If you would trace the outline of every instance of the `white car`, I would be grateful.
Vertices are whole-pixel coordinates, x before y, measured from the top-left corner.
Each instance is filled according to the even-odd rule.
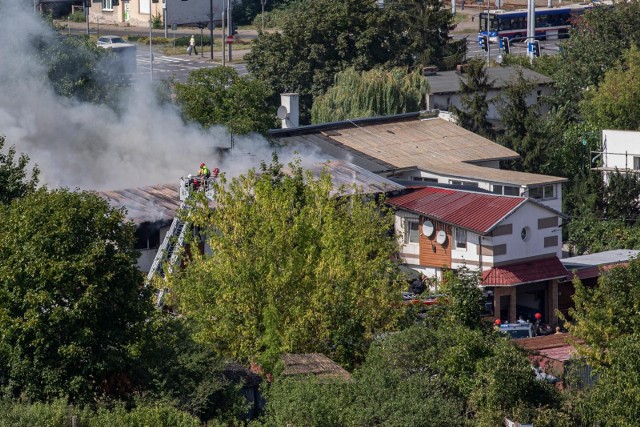
[[[109,35],[107,36],[103,36],[99,37],[97,42],[97,46],[104,48],[112,48],[116,47],[132,46],[132,44],[126,42],[122,37],[118,36]]]

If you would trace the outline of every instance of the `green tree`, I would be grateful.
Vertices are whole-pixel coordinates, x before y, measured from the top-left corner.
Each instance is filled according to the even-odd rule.
[[[630,49],[624,53],[623,57],[618,65],[608,70],[597,87],[593,87],[589,90],[580,105],[581,114],[598,129],[640,130],[640,122],[640,84],[637,80],[637,76],[640,71],[640,50],[633,44]]]
[[[603,272],[598,281],[598,285],[594,287],[587,287],[578,281],[574,281],[576,291],[573,297],[575,308],[569,310],[569,317],[571,321],[568,325],[569,331],[576,337],[584,340],[584,345],[578,346],[580,352],[591,366],[597,367],[611,364],[612,358],[609,348],[612,342],[618,338],[640,333],[640,319],[637,314],[640,303],[640,293],[636,284],[640,275],[640,260],[634,258],[627,265],[614,268]]]
[[[312,123],[324,123],[356,118],[381,116],[418,111],[425,108],[425,97],[428,90],[428,84],[422,73],[416,72],[408,74],[405,69],[397,68],[387,71],[380,69],[375,69],[367,72],[359,73],[352,67],[336,75],[336,83],[324,94],[314,98],[312,113]]]
[[[487,99],[487,95],[493,84],[489,79],[485,65],[484,60],[477,58],[469,61],[465,69],[465,80],[460,80],[461,104],[461,108],[452,107],[452,111],[457,117],[458,124],[464,128],[470,131],[489,138],[493,135],[493,127],[487,118],[489,107],[489,103]]]
[[[397,251],[397,239],[388,232],[393,226],[393,213],[352,189],[342,189],[353,196],[336,197],[328,172],[315,179],[297,164],[289,164],[290,174],[285,174],[276,158],[268,168],[264,163],[261,171],[252,170],[228,182],[223,177],[215,184],[216,209],[212,211],[207,207],[192,212],[193,224],[205,232],[212,254],[202,257],[195,256],[173,285],[181,313],[197,323],[200,339],[220,354],[243,360],[254,358],[271,368],[282,352],[321,352],[341,363],[350,365],[362,359],[374,334],[391,329],[403,312],[393,305],[398,302],[402,279],[392,255]]]
[[[567,120],[574,121],[579,118],[579,103],[589,87],[597,87],[607,71],[615,66],[625,51],[632,45],[640,43],[640,3],[634,1],[618,4],[614,7],[605,6],[595,7],[591,10],[584,13],[577,22],[576,28],[572,30],[570,38],[563,44],[563,48],[560,54],[560,67],[553,77],[556,83],[556,91],[555,98],[557,105],[565,107],[563,111]]]
[[[138,252],[134,250],[134,224],[125,221],[124,212],[110,208],[106,201],[91,193],[60,190],[51,192],[42,189],[15,200],[10,206],[1,207],[0,236],[0,364],[2,385],[15,396],[20,395],[36,400],[66,397],[73,402],[93,401],[104,394],[116,396],[127,391],[129,381],[127,374],[131,360],[128,347],[139,337],[140,327],[150,309],[150,296],[143,286],[142,277],[137,268]]]
[[[216,67],[196,70],[191,72],[186,83],[176,83],[175,87],[177,100],[182,108],[184,116],[189,120],[195,121],[205,128],[218,124],[225,125],[232,134],[245,134],[253,132],[265,132],[275,126],[275,110],[269,107],[267,100],[269,92],[266,86],[258,80],[251,77],[239,76],[233,67]]]
[[[478,328],[481,324],[480,318],[482,310],[483,293],[479,286],[479,275],[465,268],[461,268],[455,273],[451,271],[447,272],[443,281],[440,291],[446,295],[442,302],[445,314],[450,322],[462,324],[469,328]]]
[[[35,190],[38,182],[39,169],[37,165],[32,168],[30,180],[28,179],[26,169],[29,162],[29,157],[25,154],[21,154],[16,161],[16,151],[14,146],[10,146],[6,154],[2,152],[6,141],[4,136],[0,136],[0,205],[9,203],[16,198],[22,197],[29,192]]]
[[[77,38],[58,35],[54,37],[49,36],[36,38],[32,41],[36,48],[40,59],[47,69],[47,75],[56,93],[62,96],[74,98],[83,101],[108,104],[112,107],[116,107],[122,90],[129,85],[127,76],[114,67],[111,60],[115,58],[115,53],[98,47],[89,38]]]
[[[399,1],[388,3],[381,9],[373,2],[354,0],[335,2],[328,0],[304,1],[304,7],[294,8],[287,14],[281,31],[273,34],[261,34],[252,46],[251,52],[246,56],[248,69],[259,79],[265,81],[275,95],[284,92],[298,92],[301,96],[301,122],[309,122],[312,99],[324,93],[334,82],[335,75],[349,67],[354,67],[356,71],[365,71],[381,65],[388,67],[402,66],[411,67],[428,63],[440,64],[448,43],[448,27],[451,22],[451,15],[440,2],[433,0]]]
[[[640,382],[640,335],[633,333],[613,340],[608,343],[608,355],[611,361],[610,365],[599,369],[599,377],[595,385],[576,399],[576,410],[583,420],[583,425],[604,426],[611,427],[635,425],[640,417],[640,391],[637,386]]]
[[[281,381],[277,377],[268,391],[264,425],[277,425],[378,426],[476,426],[501,425],[505,416],[517,416],[520,421],[541,421],[538,425],[565,426],[567,417],[561,408],[561,397],[552,387],[537,381],[527,358],[508,341],[488,331],[470,329],[460,324],[446,320],[430,327],[415,325],[403,331],[380,338],[373,343],[363,364],[355,370],[351,382],[322,381],[312,378]],[[551,413],[553,422],[542,422]]]

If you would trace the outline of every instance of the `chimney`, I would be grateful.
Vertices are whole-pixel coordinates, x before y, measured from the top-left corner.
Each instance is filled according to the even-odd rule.
[[[279,107],[277,116],[282,120],[282,128],[294,128],[299,126],[299,94],[295,93],[283,93],[281,96],[281,107]]]

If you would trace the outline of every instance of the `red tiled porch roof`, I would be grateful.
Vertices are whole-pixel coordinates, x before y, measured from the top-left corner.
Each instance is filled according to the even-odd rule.
[[[495,267],[483,272],[482,277],[481,286],[510,286],[536,282],[546,280],[564,278],[569,274],[558,258],[554,257],[518,263]]]

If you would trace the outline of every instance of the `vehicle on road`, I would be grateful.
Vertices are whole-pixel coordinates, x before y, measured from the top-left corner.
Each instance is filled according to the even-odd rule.
[[[135,44],[127,43],[121,36],[108,35],[98,37],[97,46],[112,51],[114,55],[111,59],[110,67],[114,72],[129,75],[135,73],[137,69],[137,59],[136,61],[137,48]]]
[[[512,41],[524,41],[527,37],[527,21],[528,11],[524,9],[509,11],[499,9],[488,12],[484,11],[479,14],[479,26],[478,41],[480,48],[483,36],[488,36],[489,42],[493,43],[502,42],[502,38],[506,37]],[[594,4],[576,4],[564,7],[552,8],[539,8],[535,10],[535,38],[539,40],[556,40],[568,37],[569,31],[574,24],[577,17],[581,15],[586,11],[593,8]],[[489,30],[486,29],[489,22]]]
[[[97,46],[105,48],[110,48],[122,46],[134,46],[126,42],[122,37],[113,35],[108,35],[99,37],[97,42]]]

